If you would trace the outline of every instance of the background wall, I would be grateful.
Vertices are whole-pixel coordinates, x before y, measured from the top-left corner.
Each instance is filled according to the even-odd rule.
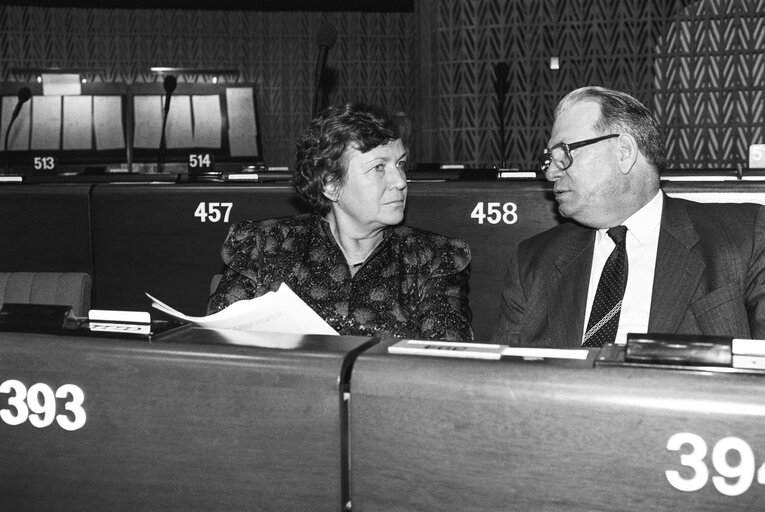
[[[338,31],[338,38],[328,57],[329,78],[335,83],[329,90],[329,100],[339,103],[354,100],[373,102],[408,111],[413,110],[413,12],[266,12],[235,10],[101,9],[22,7],[0,6],[0,81],[29,80],[34,77],[14,75],[11,69],[49,67],[102,69],[92,77],[94,81],[131,83],[162,82],[161,78],[149,71],[151,66],[227,69],[239,69],[239,76],[228,80],[254,83],[264,157],[268,165],[291,165],[294,160],[294,140],[310,120],[315,67],[318,53],[315,34],[323,24],[329,23]],[[185,75],[177,77],[179,82],[210,81],[212,76]]]
[[[103,69],[94,79],[106,82],[150,82],[158,79],[147,70],[152,65],[240,69],[238,81],[256,83],[264,156],[270,165],[292,164],[294,138],[310,119],[316,49],[315,34],[323,23],[331,23],[338,31],[337,44],[330,51],[328,63],[334,83],[325,100],[336,103],[352,100],[376,102],[409,112],[415,123],[414,156],[419,162],[438,161],[482,167],[500,164],[504,150],[508,163],[526,168],[534,167],[537,153],[545,146],[555,104],[565,92],[582,85],[597,84],[626,90],[653,107],[666,131],[670,166],[680,168],[739,168],[746,165],[748,144],[765,141],[763,104],[765,85],[765,0],[567,0],[415,0],[414,9],[395,12],[353,12],[63,8],[0,6],[0,81],[21,80],[11,68],[52,66]],[[508,134],[502,142],[494,83],[494,65],[501,62],[509,64],[509,91],[503,119]],[[552,71],[549,65],[553,55],[560,59],[560,70]],[[179,77],[183,81],[201,80],[193,77]]]

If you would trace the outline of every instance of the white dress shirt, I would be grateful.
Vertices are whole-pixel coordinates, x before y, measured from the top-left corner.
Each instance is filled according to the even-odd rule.
[[[653,199],[623,223],[627,228],[626,245],[628,264],[628,276],[615,342],[625,344],[627,333],[647,333],[657,253],[661,216],[663,208],[663,194],[659,191]],[[607,233],[607,229],[599,229],[596,235],[594,252],[587,299],[584,330],[586,330],[598,283],[606,261],[615,247],[615,243]]]

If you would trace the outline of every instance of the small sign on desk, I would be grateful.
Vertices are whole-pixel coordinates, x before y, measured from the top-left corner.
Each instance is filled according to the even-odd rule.
[[[388,347],[388,353],[445,357],[493,360],[498,360],[504,357],[520,357],[526,359],[542,359],[549,358],[586,360],[589,353],[587,349],[557,349],[551,348],[517,347],[495,344],[417,340],[403,340]]]
[[[760,169],[765,168],[765,144],[752,144],[749,148],[749,163],[748,167],[751,169]]]

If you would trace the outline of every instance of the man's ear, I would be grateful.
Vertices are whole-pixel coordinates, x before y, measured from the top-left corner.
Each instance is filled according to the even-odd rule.
[[[634,167],[639,157],[639,152],[636,139],[630,134],[626,133],[621,133],[617,139],[617,156],[619,168],[622,174],[629,174]]]

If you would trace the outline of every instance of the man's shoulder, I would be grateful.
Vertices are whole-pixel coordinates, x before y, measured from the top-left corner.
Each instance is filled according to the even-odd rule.
[[[576,240],[586,240],[593,235],[594,229],[584,226],[573,221],[565,221],[560,224],[530,237],[520,243],[529,248],[542,246],[547,247],[559,245],[567,245]]]
[[[765,216],[765,206],[754,203],[725,203],[697,202],[685,199],[667,197],[664,217],[667,222],[683,221],[685,214],[695,227],[700,228],[718,229],[738,231],[746,231],[756,222],[757,218]]]

